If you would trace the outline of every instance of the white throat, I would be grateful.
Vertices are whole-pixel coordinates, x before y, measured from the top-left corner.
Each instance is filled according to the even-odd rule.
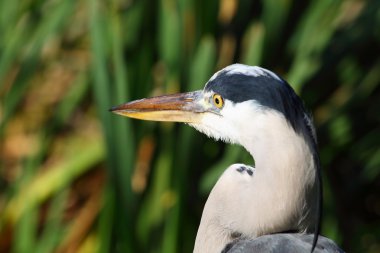
[[[254,238],[261,235],[292,230],[306,231],[314,229],[316,213],[315,197],[317,193],[317,173],[314,162],[312,152],[302,136],[298,135],[280,114],[272,110],[266,110],[254,113],[246,111],[253,107],[243,105],[237,111],[253,115],[249,121],[238,121],[245,118],[229,112],[228,109],[222,113],[225,119],[234,123],[229,125],[225,121],[226,132],[232,132],[237,134],[228,138],[223,136],[223,130],[218,129],[220,136],[213,135],[212,131],[208,131],[199,126],[194,126],[199,130],[217,138],[226,139],[240,144],[248,150],[255,160],[256,167],[253,175],[236,171],[242,165],[231,165],[222,175],[211,192],[204,209],[195,244],[194,252],[213,253],[219,252],[238,235],[249,238]],[[205,119],[204,126],[212,128],[216,118]]]

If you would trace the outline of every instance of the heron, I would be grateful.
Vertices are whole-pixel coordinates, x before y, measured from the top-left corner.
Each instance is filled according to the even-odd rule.
[[[185,123],[212,138],[243,146],[253,157],[254,165],[233,164],[224,171],[211,191],[204,207],[194,246],[194,253],[249,252],[344,252],[331,240],[319,235],[322,204],[322,187],[320,166],[315,129],[311,117],[300,98],[286,81],[274,72],[260,67],[241,64],[234,64],[217,71],[207,82],[203,90],[141,99],[113,107],[109,110],[120,115],[143,120],[181,122]]]

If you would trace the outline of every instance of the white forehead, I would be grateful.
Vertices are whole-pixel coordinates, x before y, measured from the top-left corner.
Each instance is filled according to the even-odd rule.
[[[222,72],[226,74],[226,75],[241,74],[249,76],[257,77],[262,76],[268,76],[268,75],[280,81],[282,81],[276,74],[266,69],[256,66],[250,66],[242,64],[234,64],[228,66],[221,70],[217,72],[211,77],[209,81],[212,81]]]

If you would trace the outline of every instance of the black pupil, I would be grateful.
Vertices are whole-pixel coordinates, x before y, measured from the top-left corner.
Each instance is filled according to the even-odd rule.
[[[219,98],[216,97],[215,99],[215,103],[219,105],[219,102],[220,104]]]

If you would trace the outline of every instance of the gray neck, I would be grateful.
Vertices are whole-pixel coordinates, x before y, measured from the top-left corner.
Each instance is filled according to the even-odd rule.
[[[263,233],[269,233],[273,224],[277,224],[276,231],[270,232],[277,232],[289,230],[308,231],[313,231],[315,222],[316,208],[315,196],[318,194],[317,185],[318,178],[314,156],[314,147],[304,135],[296,133],[286,120],[275,113],[267,113],[261,120],[261,124],[256,124],[252,127],[253,131],[259,133],[251,138],[245,138],[241,140],[242,145],[248,150],[255,160],[256,170],[255,177],[255,188],[260,194],[254,203],[255,207],[260,207],[262,202],[263,207],[258,215],[262,223],[269,224],[262,226]],[[273,215],[266,215],[267,211]],[[269,203],[268,207],[265,203]]]
[[[251,132],[251,136],[241,136],[237,141],[248,150],[255,160],[255,171],[253,176],[246,176],[242,177],[241,173],[236,172],[236,166],[232,165],[222,175],[211,192],[204,209],[195,244],[194,252],[220,252],[226,244],[233,240],[233,235],[238,233],[249,238],[254,238],[261,235],[292,230],[296,230],[301,232],[313,230],[317,213],[315,199],[317,192],[317,175],[312,148],[304,137],[296,133],[283,117],[276,113],[269,112],[257,117],[249,123],[245,122],[243,127],[248,127],[248,129],[242,129],[241,133]]]

